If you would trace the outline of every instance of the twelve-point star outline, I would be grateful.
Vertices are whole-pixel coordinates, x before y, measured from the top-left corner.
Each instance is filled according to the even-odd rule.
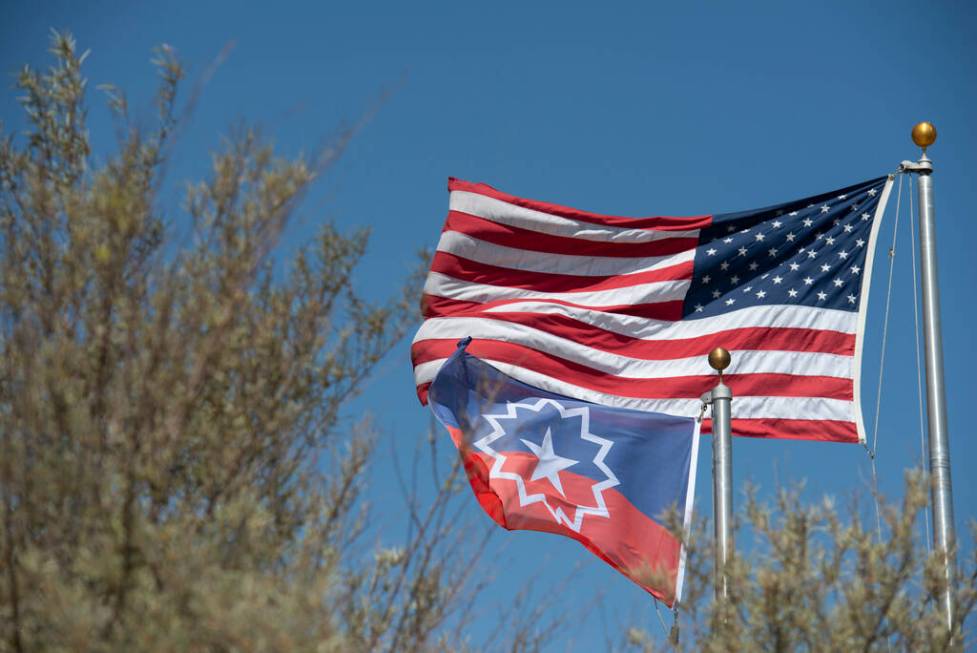
[[[605,490],[619,485],[619,480],[605,463],[605,458],[613,445],[612,441],[589,432],[590,412],[588,406],[568,407],[553,399],[542,398],[532,402],[507,402],[505,414],[489,414],[482,416],[492,426],[492,432],[473,443],[475,447],[494,459],[490,472],[490,479],[504,479],[514,482],[517,490],[520,507],[540,502],[556,521],[579,533],[585,515],[592,515],[607,518],[609,514],[603,494]],[[492,443],[506,435],[502,421],[518,419],[517,410],[528,410],[538,413],[547,407],[554,409],[562,420],[580,418],[579,439],[598,445],[592,464],[604,474],[605,478],[591,486],[595,506],[576,505],[572,519],[560,506],[553,506],[543,492],[529,494],[522,475],[502,470],[507,459],[505,453],[493,449]],[[538,458],[530,480],[534,481],[545,478],[562,496],[566,496],[558,476],[559,472],[581,462],[560,456],[554,450],[551,428],[547,428],[541,445],[519,438]]]

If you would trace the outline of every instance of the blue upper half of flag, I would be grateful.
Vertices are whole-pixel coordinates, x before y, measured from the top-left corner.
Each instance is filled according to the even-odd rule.
[[[620,493],[647,517],[657,519],[672,506],[683,511],[688,487],[695,421],[691,418],[603,406],[544,391],[515,380],[465,351],[463,340],[458,349],[444,364],[430,388],[429,401],[436,416],[443,423],[464,433],[469,448],[495,458],[508,452],[532,454],[540,459],[536,474],[550,478],[559,493],[559,471],[579,475]]]
[[[873,227],[887,177],[881,177],[838,191],[753,211],[715,215],[710,226],[702,230],[696,253],[693,276],[683,309],[684,316],[690,318],[709,317],[746,307],[779,304],[857,311],[860,305],[866,259]]]

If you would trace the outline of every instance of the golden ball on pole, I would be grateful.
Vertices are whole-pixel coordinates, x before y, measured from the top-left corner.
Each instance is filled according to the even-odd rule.
[[[721,373],[728,367],[731,361],[730,353],[725,349],[721,347],[717,347],[710,352],[708,356],[708,360],[711,367]]]
[[[937,132],[933,124],[927,121],[924,121],[917,124],[913,127],[911,135],[914,143],[925,151],[930,146],[934,143],[937,137]]]

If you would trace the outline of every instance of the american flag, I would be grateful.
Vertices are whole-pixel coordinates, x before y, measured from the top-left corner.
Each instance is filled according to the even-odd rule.
[[[698,414],[701,395],[717,383],[705,357],[716,345],[730,349],[733,361],[725,377],[734,394],[732,428],[735,435],[864,443],[864,430],[859,401],[859,369],[875,239],[891,185],[891,175],[800,200],[751,211],[690,217],[627,218],[597,214],[508,195],[487,185],[449,179],[449,212],[424,289],[424,321],[412,344],[412,356],[418,395],[424,403],[431,380],[462,338],[473,337],[467,351],[524,383],[566,396],[602,404],[688,416]]]

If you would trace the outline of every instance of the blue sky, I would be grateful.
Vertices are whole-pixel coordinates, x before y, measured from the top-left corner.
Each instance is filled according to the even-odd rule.
[[[135,112],[149,118],[153,73],[149,61],[153,45],[170,43],[198,78],[225,47],[231,52],[208,84],[177,149],[170,180],[194,179],[206,173],[211,150],[236,122],[256,123],[287,153],[312,152],[342,126],[356,121],[387,90],[393,91],[304,205],[285,247],[297,247],[326,219],[350,228],[369,224],[374,234],[357,282],[370,296],[383,297],[412,263],[415,249],[435,245],[446,210],[448,175],[487,183],[516,194],[616,215],[688,215],[742,210],[811,195],[893,171],[901,160],[918,156],[908,133],[917,120],[931,119],[940,131],[933,158],[948,406],[957,526],[962,531],[977,509],[977,488],[969,473],[977,448],[968,428],[977,346],[973,335],[977,188],[973,181],[977,148],[977,43],[977,6],[965,2],[673,3],[501,3],[174,2],[8,2],[0,10],[0,66],[8,89],[21,63],[45,64],[49,28],[68,28],[92,53],[85,67],[93,85],[110,82],[128,90]],[[538,573],[542,587],[575,573],[575,582],[557,602],[559,611],[573,611],[602,591],[608,624],[632,618],[657,633],[660,629],[647,596],[571,542],[536,533],[499,533],[486,557],[514,578]],[[879,474],[883,493],[898,494],[904,469],[920,460],[908,218],[901,218],[879,436]],[[807,496],[868,497],[870,466],[860,446],[735,440],[734,479],[754,481],[768,497],[775,486],[805,480]],[[377,513],[396,515],[397,488],[388,480],[389,446],[408,455],[428,427],[428,414],[416,403],[406,341],[397,348],[352,411],[370,410],[385,436],[371,494]],[[887,260],[895,203],[893,198],[880,239],[864,366],[863,407],[872,432]],[[583,623],[556,632],[552,650],[585,650],[604,641],[599,611],[591,611]],[[696,507],[711,512],[709,439],[703,439]],[[112,145],[106,116],[93,92],[92,128],[100,151]],[[0,118],[11,127],[21,123],[12,91],[0,95]],[[486,597],[505,604],[516,582],[500,578]]]

